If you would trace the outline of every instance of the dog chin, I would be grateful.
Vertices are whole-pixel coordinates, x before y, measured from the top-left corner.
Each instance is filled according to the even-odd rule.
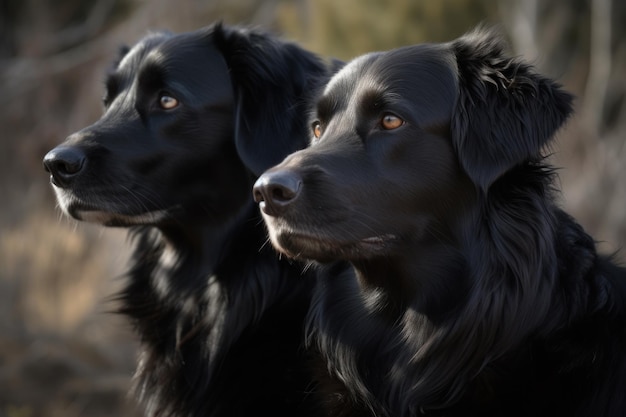
[[[73,193],[54,187],[60,207],[65,214],[77,220],[113,227],[126,227],[138,225],[155,225],[170,217],[172,213],[172,209],[163,209],[148,211],[142,213],[134,214],[121,213],[112,207],[107,207],[101,203],[97,205],[88,203],[78,197]]]
[[[72,216],[79,220],[87,222],[101,224],[105,226],[116,227],[122,227],[138,225],[154,225],[160,223],[169,216],[169,210],[157,210],[134,215],[123,214],[111,212],[95,210],[74,210]]]
[[[385,235],[370,237],[354,241],[342,241],[316,234],[303,234],[292,231],[280,230],[278,231],[270,229],[270,239],[274,247],[279,251],[291,258],[324,262],[336,260],[346,260],[348,261],[379,256],[384,256],[388,249],[397,238],[392,235]]]

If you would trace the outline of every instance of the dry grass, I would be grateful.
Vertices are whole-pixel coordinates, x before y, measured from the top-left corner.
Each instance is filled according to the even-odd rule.
[[[60,219],[46,208],[28,214],[23,220],[4,231],[0,237],[0,263],[3,267],[0,277],[3,286],[12,288],[13,294],[2,293],[5,299],[4,308],[10,307],[10,313],[19,315],[25,331],[33,333],[68,333],[77,329],[85,318],[94,312],[94,307],[111,287],[108,276],[121,273],[114,267],[124,262],[123,253],[111,249],[117,247],[111,241],[122,239],[117,234],[95,230],[88,226],[78,225],[66,219]]]
[[[24,216],[23,221],[6,228],[0,235],[0,326],[2,333],[0,346],[0,415],[9,417],[130,416],[136,415],[134,404],[126,397],[133,370],[136,344],[131,332],[122,317],[106,312],[114,307],[105,301],[123,281],[111,278],[120,275],[126,261],[124,232],[80,225],[57,216],[54,209],[45,205]]]

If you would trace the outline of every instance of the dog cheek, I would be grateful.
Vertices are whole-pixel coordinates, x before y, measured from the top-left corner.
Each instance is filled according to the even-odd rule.
[[[440,217],[450,205],[450,199],[459,194],[452,191],[458,189],[464,182],[462,177],[463,173],[448,142],[442,137],[420,138],[421,143],[418,147],[413,144],[397,146],[387,157],[377,171],[379,175],[375,186],[367,194],[376,198],[383,207],[379,211],[383,212],[402,228],[406,227],[416,222],[422,224],[425,218],[431,218]],[[372,211],[370,207],[365,206],[371,218],[379,218],[381,214]]]

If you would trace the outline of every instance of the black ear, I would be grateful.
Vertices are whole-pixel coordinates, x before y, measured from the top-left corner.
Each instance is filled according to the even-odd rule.
[[[217,46],[223,54],[229,68],[236,97],[236,121],[235,138],[237,149],[242,160],[253,173],[259,175],[272,166],[280,162],[287,155],[306,146],[310,137],[307,115],[311,101],[330,74],[332,66],[325,63],[316,55],[292,43],[285,42],[270,34],[243,28],[227,27],[218,23],[214,28],[214,38]]]
[[[485,190],[498,178],[514,166],[528,160],[540,157],[542,148],[571,113],[573,97],[562,90],[558,84],[536,73],[531,66],[517,59],[504,56],[505,45],[496,32],[479,30],[458,39],[451,44],[457,63],[459,79],[459,96],[452,122],[453,141],[461,163],[467,173],[477,186]]]

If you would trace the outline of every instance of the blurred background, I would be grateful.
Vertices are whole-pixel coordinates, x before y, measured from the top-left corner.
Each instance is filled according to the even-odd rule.
[[[510,41],[513,52],[533,62],[541,72],[556,79],[577,96],[576,115],[558,135],[552,161],[561,168],[562,204],[598,239],[601,252],[613,253],[626,243],[626,28],[626,2],[619,0],[442,0],[438,2],[422,0],[223,0],[0,0],[0,98],[4,98],[0,113],[0,417],[77,416],[134,416],[138,413],[126,394],[134,367],[136,342],[127,321],[110,312],[115,306],[109,299],[120,288],[130,248],[123,230],[80,224],[63,217],[55,204],[54,195],[41,163],[42,156],[69,134],[97,120],[101,112],[104,72],[122,44],[132,44],[152,29],[193,30],[221,19],[225,23],[259,26],[297,42],[319,54],[346,60],[362,53],[420,42],[451,40],[480,23],[499,25]],[[624,252],[617,259],[626,260]]]

